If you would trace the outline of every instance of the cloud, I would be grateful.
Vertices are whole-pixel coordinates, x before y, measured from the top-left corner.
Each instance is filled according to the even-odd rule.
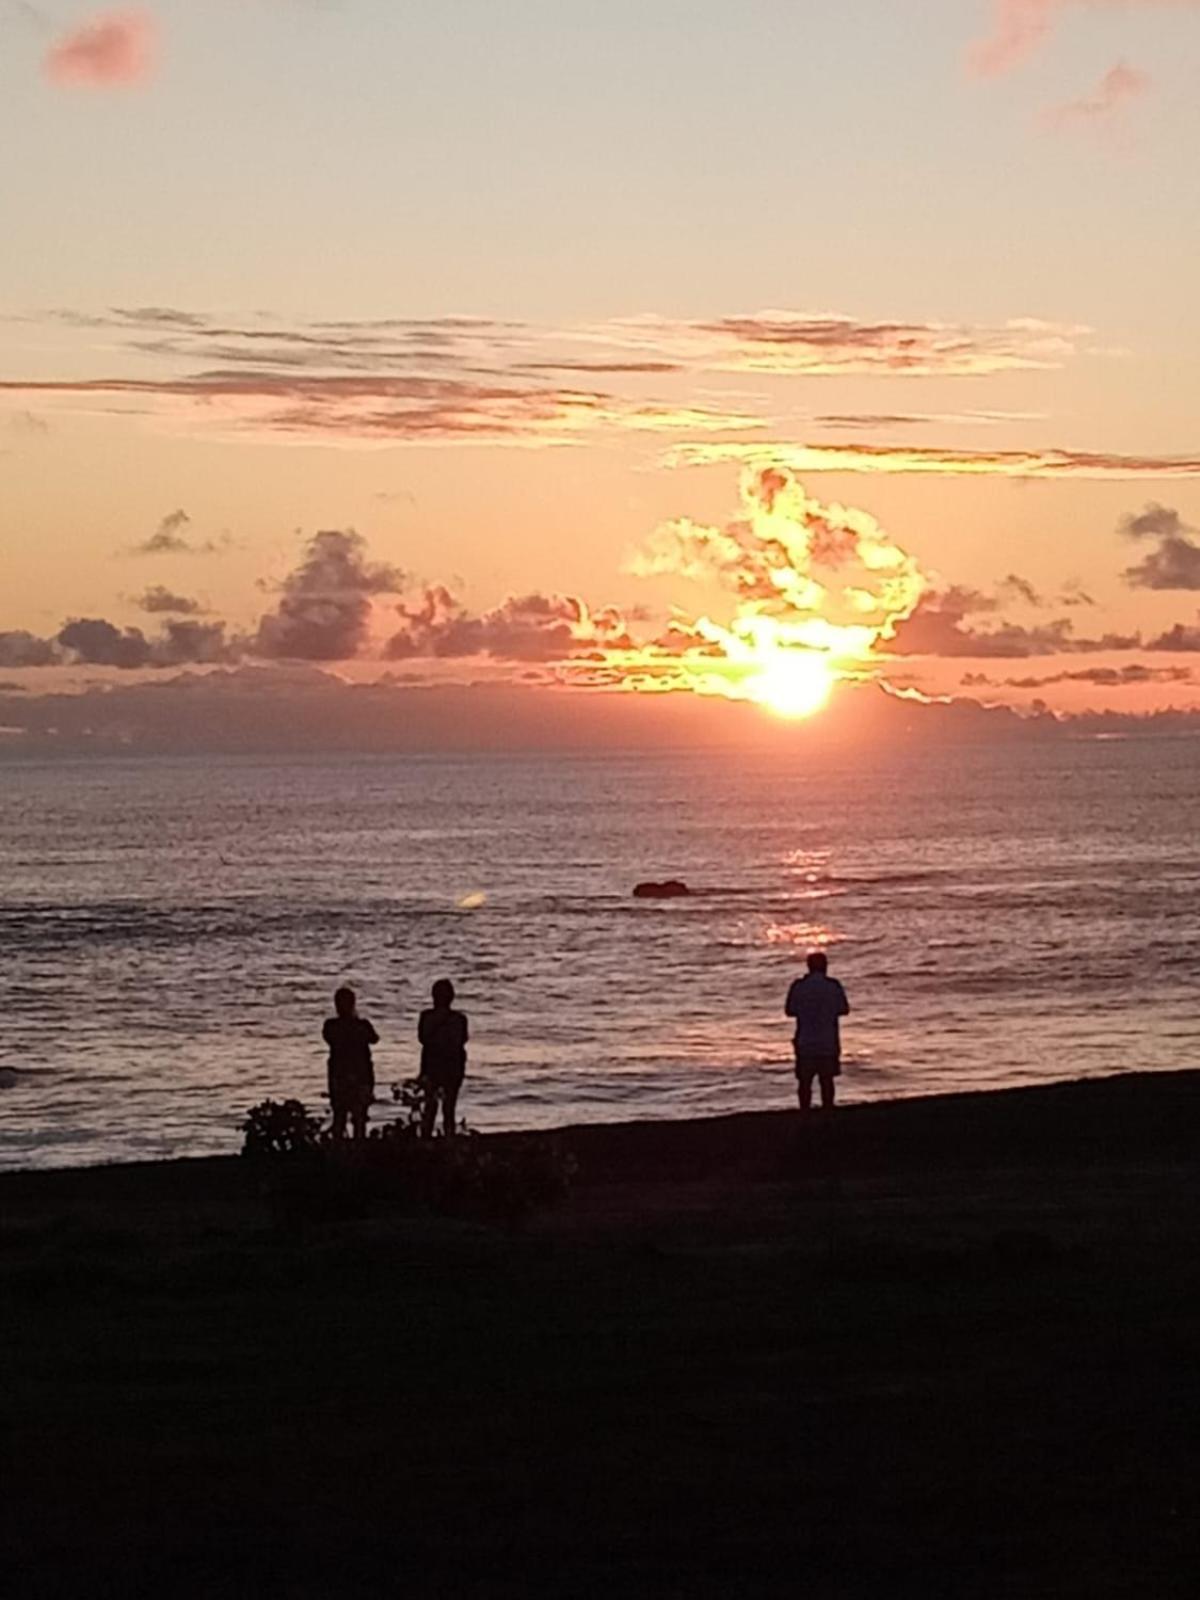
[[[968,57],[970,68],[979,75],[992,76],[1011,70],[1032,57],[1051,35],[1059,13],[1069,7],[1099,9],[1103,7],[1123,10],[1196,6],[1200,0],[992,0],[993,22],[991,33],[971,46]]]
[[[0,631],[0,668],[42,667],[54,664],[60,657],[53,641],[36,636],[24,630]]]
[[[136,628],[120,628],[105,619],[81,618],[67,622],[57,635],[57,643],[84,664],[133,669],[147,666],[151,658],[150,645],[142,631]]]
[[[687,441],[670,447],[662,461],[672,468],[734,463],[758,467],[778,463],[797,473],[832,472],[880,474],[922,474],[946,476],[994,476],[1021,479],[1155,479],[1200,477],[1200,453],[1185,456],[1137,455],[1062,449],[980,451],[885,444],[840,445],[828,443],[803,444]]]
[[[190,539],[185,532],[191,526],[191,520],[185,510],[177,509],[162,518],[154,532],[128,549],[127,554],[132,556],[185,555],[206,555],[216,553],[228,544],[228,539],[216,540],[212,539],[200,540]]]
[[[365,540],[353,530],[322,530],[312,536],[300,564],[284,579],[277,607],[261,618],[255,640],[256,653],[266,658],[305,661],[340,661],[359,656],[368,636],[372,609],[371,596],[398,592],[404,587],[405,575],[389,563],[367,561]]]
[[[1034,585],[1027,579],[1017,574],[1008,574],[999,585],[1000,591],[1011,596],[1033,608],[1040,608],[1044,602]]]
[[[148,586],[134,601],[138,608],[148,614],[165,614],[172,613],[182,616],[194,616],[200,614],[203,608],[196,599],[178,594],[161,585]]]
[[[184,510],[178,509],[163,517],[154,533],[133,548],[136,554],[152,554],[190,552],[193,548],[181,531],[190,524],[190,518]]]
[[[894,638],[885,646],[890,655],[977,659],[1018,659],[1066,653],[1084,654],[1127,651],[1144,647],[1141,635],[1110,632],[1099,636],[1076,636],[1070,618],[1057,618],[1031,627],[1002,619],[980,626],[977,619],[995,616],[1005,595],[1015,595],[1027,604],[1042,606],[1045,602],[1024,579],[1009,574],[995,595],[958,585],[925,592],[909,617],[897,625]]]
[[[553,372],[640,377],[692,371],[774,371],[824,375],[859,373],[953,376],[1061,368],[1090,328],[1026,317],[979,324],[855,318],[847,315],[774,309],[685,321],[651,314],[588,325],[547,325],[469,317],[283,322],[265,318],[231,320],[165,307],[134,307],[99,313],[58,312],[57,320],[76,328],[109,330],[141,355],[177,357],[220,366],[378,374],[430,368],[493,376]]]
[[[1000,680],[1002,686],[1027,690],[1077,682],[1108,688],[1131,687],[1157,683],[1181,683],[1193,681],[1191,669],[1180,667],[1154,667],[1139,663],[1130,663],[1119,667],[1097,666],[1072,670],[1041,676],[1030,676]]]
[[[1070,0],[993,0],[994,21],[991,35],[972,44],[969,53],[969,64],[977,74],[993,75],[1013,68],[1032,55],[1051,33],[1054,12]]]
[[[127,409],[198,429],[354,444],[473,442],[515,445],[569,445],[605,432],[721,433],[764,428],[775,401],[757,394],[736,409],[717,404],[692,404],[645,391],[653,378],[677,391],[681,380],[728,372],[822,375],[981,376],[1015,370],[1060,368],[1077,350],[1085,329],[1027,319],[982,325],[862,320],[844,316],[772,311],[686,322],[656,316],[613,320],[596,325],[548,326],[465,317],[286,322],[266,317],[218,318],[169,306],[135,306],[94,313],[59,311],[52,318],[61,327],[106,334],[113,367],[107,374],[49,380],[10,378],[0,382],[0,394],[77,408]]]
[[[153,643],[151,649],[152,664],[158,668],[188,664],[213,665],[240,660],[247,645],[241,638],[227,639],[225,624],[219,621],[203,622],[192,619],[168,620],[161,634]]]
[[[980,629],[971,619],[997,611],[997,600],[976,590],[953,586],[943,590],[926,592],[908,618],[899,623],[887,648],[890,654],[900,656],[928,656],[958,658],[1019,658],[1056,653],[1070,648],[1071,623],[1064,618],[1034,627],[1002,622]]]
[[[843,686],[827,715],[798,726],[745,715],[743,706],[685,694],[606,694],[583,689],[495,683],[429,686],[391,681],[352,685],[311,668],[242,667],[176,674],[150,682],[133,678],[76,692],[0,693],[0,723],[14,732],[0,744],[0,758],[34,753],[405,752],[535,749],[550,750],[709,749],[736,753],[752,742],[794,753],[800,740],[810,741],[815,760],[827,744],[842,742],[864,751],[966,741],[1069,737],[1092,732],[1195,733],[1200,725],[1196,712],[1174,711],[1147,716],[1110,712],[1072,717],[986,706],[967,697],[927,703],[918,697],[887,692],[879,685]]]
[[[986,410],[968,410],[947,413],[895,412],[838,413],[818,415],[813,420],[817,425],[849,431],[873,431],[883,428],[940,425],[959,426],[990,425],[1013,422],[1043,421],[1046,417],[1041,413]]]
[[[1044,125],[1053,130],[1062,130],[1081,125],[1086,126],[1108,121],[1127,103],[1143,94],[1152,82],[1147,74],[1122,62],[1115,65],[1108,71],[1091,94],[1052,108],[1043,115]]]
[[[819,697],[836,679],[875,677],[880,659],[875,651],[917,604],[924,582],[918,564],[867,512],[813,499],[786,469],[774,466],[742,473],[740,514],[720,527],[680,518],[661,527],[631,556],[627,570],[642,577],[669,576],[720,590],[730,598],[715,612],[677,608],[666,631],[630,658],[606,661],[605,672],[637,688],[671,689],[779,705],[812,691]]]
[[[44,71],[49,80],[58,85],[108,88],[129,86],[146,81],[152,73],[155,63],[157,32],[153,17],[145,10],[106,12],[70,30],[49,49],[44,60]]]
[[[1088,328],[1019,317],[997,325],[973,325],[923,321],[868,321],[840,315],[814,315],[776,310],[681,322],[651,316],[608,325],[609,331],[706,370],[811,375],[983,376],[1018,370],[1044,370],[1063,366]]]
[[[149,638],[137,627],[120,627],[102,618],[78,618],[66,623],[57,635],[55,643],[77,664],[108,667],[124,670],[172,667],[188,664],[213,665],[238,660],[244,647],[241,641],[228,639],[222,622],[204,623],[189,619],[167,621],[158,637]]]
[[[1140,513],[1124,518],[1118,529],[1124,536],[1136,540],[1151,539],[1157,541],[1156,546],[1143,560],[1124,570],[1123,577],[1131,587],[1168,591],[1200,591],[1200,546],[1192,536],[1198,531],[1184,523],[1177,510],[1153,502]]]
[[[1152,651],[1190,653],[1200,652],[1200,627],[1176,623],[1172,627],[1148,642],[1146,648]]]
[[[81,401],[99,396],[189,403],[208,425],[238,432],[324,440],[333,443],[496,443],[566,445],[599,430],[650,432],[735,431],[763,426],[760,418],[747,413],[653,402],[636,402],[593,391],[521,386],[515,382],[453,377],[288,373],[263,368],[204,371],[192,377],[153,380],[117,378],[22,383],[0,382],[0,390],[30,390]]]
[[[388,642],[384,653],[391,659],[428,658],[458,658],[485,655],[498,660],[543,663],[559,661],[590,652],[634,648],[622,616],[612,607],[591,609],[576,597],[535,593],[507,598],[501,605],[477,615],[472,614],[443,586],[428,587],[418,602],[396,607],[402,624]]]

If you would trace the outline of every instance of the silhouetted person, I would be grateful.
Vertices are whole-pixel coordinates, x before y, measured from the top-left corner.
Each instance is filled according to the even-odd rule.
[[[453,1137],[456,1131],[456,1105],[465,1074],[468,1019],[463,1012],[453,1009],[455,990],[449,979],[440,979],[432,985],[432,1006],[420,1012],[418,1035],[421,1051],[420,1079],[426,1091],[422,1111],[422,1134],[427,1137],[432,1134],[440,1103],[445,1136]]]
[[[811,1110],[813,1078],[819,1079],[822,1109],[832,1109],[835,1102],[835,1080],[840,1074],[840,1038],[839,1019],[849,1013],[849,1003],[841,983],[827,975],[827,956],[822,952],[813,952],[807,956],[807,974],[791,983],[785,1005],[785,1014],[795,1019],[795,1068],[800,1109],[803,1113]]]
[[[380,1041],[371,1021],[357,1015],[357,999],[353,989],[343,985],[334,994],[335,1016],[326,1020],[323,1026],[323,1037],[329,1048],[328,1069],[328,1085],[333,1117],[332,1135],[336,1140],[344,1139],[348,1117],[356,1139],[365,1138],[369,1108],[374,1096],[374,1071],[371,1047]]]

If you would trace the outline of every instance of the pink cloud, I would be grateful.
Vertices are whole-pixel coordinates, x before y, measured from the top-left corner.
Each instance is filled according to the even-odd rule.
[[[972,70],[983,76],[991,76],[1013,69],[1031,57],[1050,36],[1058,13],[1068,7],[1095,9],[1127,10],[1169,6],[1200,6],[1200,0],[993,0],[994,21],[991,33],[971,47],[969,59]]]
[[[976,73],[988,76],[1011,69],[1033,54],[1051,31],[1053,14],[1059,7],[1063,0],[994,0],[995,20],[991,35],[971,46],[970,63]]]
[[[1053,129],[1061,129],[1073,125],[1103,122],[1113,116],[1123,104],[1145,92],[1151,81],[1147,74],[1124,63],[1118,63],[1106,73],[1094,91],[1089,95],[1050,109],[1044,116],[1045,125]]]
[[[122,11],[101,14],[69,31],[52,46],[45,57],[44,72],[51,82],[66,86],[110,87],[129,85],[145,81],[153,70],[156,44],[156,28],[153,18],[145,11]]]

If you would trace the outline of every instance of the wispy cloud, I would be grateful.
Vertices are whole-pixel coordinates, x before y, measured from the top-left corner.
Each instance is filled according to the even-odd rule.
[[[1106,688],[1138,687],[1149,684],[1187,683],[1193,680],[1192,669],[1185,667],[1155,667],[1140,663],[1130,663],[1120,666],[1096,666],[1049,674],[1015,677],[999,680],[1001,686],[1026,690],[1037,690],[1066,683],[1081,683]]]
[[[1052,131],[1060,131],[1076,127],[1100,126],[1110,123],[1126,104],[1145,93],[1151,81],[1147,74],[1123,62],[1109,69],[1091,94],[1049,109],[1043,116],[1043,124]]]
[[[150,615],[165,615],[194,616],[202,614],[204,609],[199,601],[192,597],[179,594],[161,585],[154,585],[146,588],[133,602],[140,610]]]
[[[878,321],[775,311],[686,323],[654,316],[558,327],[459,316],[425,319],[318,320],[288,324],[269,318],[218,318],[171,307],[143,306],[98,313],[58,312],[51,320],[107,343],[112,367],[105,375],[0,381],[0,394],[74,408],[131,411],[192,429],[353,444],[466,442],[562,446],[607,433],[719,434],[758,431],[770,426],[782,403],[778,388],[726,404],[696,390],[706,375],[749,371],[781,378],[869,374],[898,377],[983,377],[1018,370],[1062,367],[1080,348],[1086,329],[1019,318],[997,326]]]
[[[51,82],[62,86],[110,88],[131,86],[146,81],[153,71],[156,57],[157,29],[152,15],[144,10],[127,10],[100,14],[72,28],[51,46],[44,59],[44,72]]]
[[[1013,422],[1045,421],[1045,413],[986,410],[968,410],[960,412],[927,413],[923,412],[870,412],[838,413],[818,415],[813,418],[814,424],[843,431],[875,431],[892,427],[955,426],[991,426]]]
[[[991,76],[1008,71],[1022,64],[1036,53],[1052,34],[1060,13],[1068,10],[1099,9],[1126,10],[1198,7],[1200,0],[992,0],[992,26],[989,35],[971,45],[968,64],[976,74]]]
[[[1018,479],[1159,479],[1200,477],[1200,453],[1183,456],[1099,452],[1060,448],[988,451],[885,444],[804,444],[689,441],[673,446],[663,458],[667,466],[682,467],[735,463],[757,467],[778,464],[798,473],[831,472],[879,474],[928,474],[946,476],[994,476]]]
[[[191,519],[185,510],[178,508],[164,516],[152,532],[126,549],[125,554],[136,557],[147,557],[178,555],[213,555],[226,547],[229,539],[197,538],[190,535]]]
[[[1090,330],[1083,326],[1056,324],[1032,318],[1015,318],[998,325],[970,325],[932,321],[871,321],[836,315],[817,315],[777,310],[683,322],[650,316],[611,323],[597,332],[655,349],[698,369],[816,376],[875,375],[930,377],[986,376],[1009,371],[1049,369],[1062,366]]]
[[[981,75],[994,75],[1011,69],[1030,57],[1051,34],[1055,12],[1072,0],[992,0],[993,20],[991,33],[971,45],[968,59],[972,70]]]

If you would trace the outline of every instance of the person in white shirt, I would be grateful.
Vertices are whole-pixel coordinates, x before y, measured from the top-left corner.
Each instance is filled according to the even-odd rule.
[[[813,1078],[819,1079],[822,1109],[831,1110],[835,1102],[835,1080],[840,1074],[840,1018],[849,1014],[849,1003],[841,982],[828,977],[826,953],[818,951],[807,955],[807,975],[792,982],[786,998],[785,1015],[795,1019],[795,1066],[800,1110],[806,1114],[812,1107]]]

